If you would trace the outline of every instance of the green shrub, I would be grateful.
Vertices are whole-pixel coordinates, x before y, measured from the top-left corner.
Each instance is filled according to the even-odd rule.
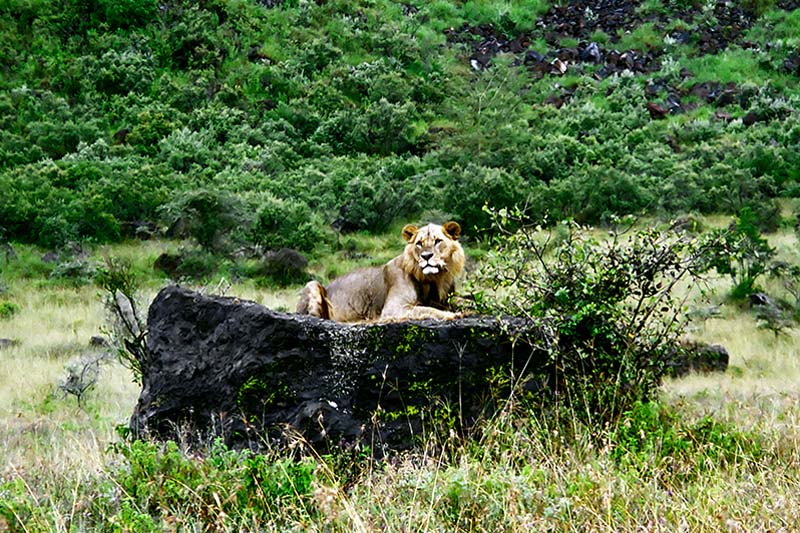
[[[200,189],[178,194],[170,203],[163,207],[162,213],[171,226],[180,221],[187,233],[191,237],[206,251],[223,251],[229,248],[234,238],[233,231],[242,226],[247,226],[246,217],[243,203],[239,198],[228,193],[217,190]]]
[[[162,105],[145,108],[135,116],[135,121],[131,126],[130,133],[126,136],[126,141],[144,155],[154,156],[158,151],[157,147],[160,141],[165,138],[175,129],[179,127],[179,123],[175,121],[176,115],[175,110]]]
[[[596,167],[590,172],[580,172],[573,176],[551,184],[551,190],[553,194],[552,206],[555,218],[572,218],[581,223],[606,223],[617,216],[640,214],[653,204],[653,197],[644,185],[631,176],[614,168],[605,169]]]
[[[617,233],[605,240],[598,240],[575,224],[563,223],[554,231],[542,231],[529,225],[520,214],[501,211],[497,219],[498,228],[503,231],[497,238],[497,250],[489,254],[474,280],[470,296],[476,311],[525,316],[541,325],[544,339],[535,340],[537,348],[548,350],[551,365],[547,379],[550,393],[542,396],[543,405],[568,409],[572,415],[600,426],[616,419],[637,402],[655,398],[665,368],[665,362],[679,347],[679,341],[685,327],[685,317],[672,291],[678,282],[691,277],[700,257],[690,237],[653,230]]]
[[[713,231],[705,236],[704,249],[704,269],[714,268],[720,274],[729,275],[732,283],[731,297],[736,300],[742,300],[759,290],[758,279],[767,272],[771,260],[776,252],[759,232],[757,219],[749,208],[744,208],[734,220],[730,227]]]
[[[19,312],[21,306],[11,301],[0,301],[0,319],[8,319],[12,317]]]
[[[161,521],[174,512],[195,519],[198,526],[214,527],[218,518],[243,526],[261,522],[273,523],[276,516],[283,515],[288,522],[296,515],[308,517],[312,507],[310,498],[317,465],[308,460],[277,459],[264,455],[228,449],[220,440],[215,440],[205,457],[191,456],[182,452],[173,441],[163,444],[141,441],[114,445],[114,451],[122,456],[124,462],[111,473],[121,490],[123,509],[139,509],[134,518],[138,521],[148,515]]]
[[[153,82],[155,77],[154,60],[149,50],[138,50],[133,47],[122,51],[113,50],[106,50],[99,57],[87,56],[80,57],[81,69],[85,80],[93,83],[94,88],[100,93],[125,95],[130,92],[139,93],[145,92]]]
[[[654,402],[636,402],[621,417],[619,422],[610,434],[609,439],[613,446],[611,455],[620,464],[647,471],[657,471],[659,476],[674,476],[686,481],[702,475],[709,470],[731,465],[752,464],[762,457],[762,440],[757,433],[743,432],[730,424],[718,422],[712,416],[705,416],[691,423],[684,420],[682,415],[672,409]]]
[[[50,274],[49,278],[77,286],[85,285],[93,282],[96,274],[96,266],[93,261],[85,257],[75,256],[62,261],[57,264]]]
[[[110,316],[109,330],[112,344],[115,348],[117,357],[121,364],[130,370],[136,383],[141,383],[143,374],[149,362],[148,352],[146,344],[146,323],[139,306],[139,296],[140,282],[129,261],[108,257],[104,264],[97,269],[95,281],[103,291],[103,303]]]
[[[269,196],[262,201],[257,211],[256,220],[251,236],[252,242],[261,245],[270,250],[277,250],[281,248],[291,248],[301,251],[311,251],[323,240],[322,223],[319,217],[315,216],[307,204],[298,200],[284,200]]]
[[[207,280],[210,276],[216,272],[220,264],[220,260],[218,256],[206,250],[193,250],[183,253],[180,257],[180,262],[175,273],[179,279],[186,279],[200,281]]]
[[[159,4],[157,0],[97,0],[97,8],[111,28],[127,28],[133,26],[138,26],[152,22],[157,16]]]
[[[211,136],[211,132],[207,130],[193,131],[185,127],[173,131],[158,142],[161,160],[168,164],[173,170],[183,173],[188,173],[194,169],[207,167],[217,159],[211,148],[214,144]]]
[[[511,208],[518,204],[524,203],[526,199],[526,188],[518,175],[509,173],[501,169],[481,167],[474,165],[468,165],[465,169],[454,171],[441,192],[441,198],[444,208],[451,212],[468,229],[476,228],[480,231],[489,230],[491,223],[491,214],[485,209],[486,205],[492,209]]]
[[[394,104],[383,98],[369,105],[363,110],[342,110],[334,113],[320,125],[312,138],[314,142],[328,144],[336,155],[348,155],[355,152],[369,154],[385,155],[406,153],[414,148],[416,141],[413,125],[417,113],[414,103]]]

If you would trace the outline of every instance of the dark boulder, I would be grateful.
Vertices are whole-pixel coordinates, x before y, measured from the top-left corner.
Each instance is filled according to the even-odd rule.
[[[252,302],[224,297],[205,296],[176,286],[163,289],[151,305],[148,317],[148,359],[143,366],[143,389],[130,424],[135,434],[148,434],[160,438],[178,438],[190,434],[199,439],[220,434],[231,444],[257,448],[266,439],[281,438],[289,426],[313,445],[365,442],[378,452],[386,446],[396,449],[409,447],[426,431],[421,414],[457,413],[457,423],[463,427],[475,423],[490,407],[489,376],[503,368],[531,375],[543,368],[547,360],[545,352],[535,352],[524,342],[513,344],[514,335],[532,335],[523,320],[500,321],[486,317],[444,321],[420,321],[399,323],[343,324],[308,316],[274,312]]]
[[[10,348],[15,347],[20,345],[20,341],[16,340],[17,339],[0,338],[0,349]]]
[[[153,269],[161,272],[173,279],[178,277],[177,273],[182,263],[183,259],[182,255],[165,252],[155,259],[153,266]]]
[[[718,344],[710,344],[699,342],[685,342],[675,354],[666,363],[666,374],[673,377],[681,377],[690,373],[723,372],[727,369],[729,362],[729,354],[726,348]]]
[[[366,444],[379,456],[387,449],[403,449],[412,446],[437,426],[430,421],[447,421],[447,427],[461,432],[494,411],[507,396],[511,386],[520,384],[529,392],[545,393],[549,372],[548,348],[556,345],[548,333],[525,320],[514,318],[469,317],[455,320],[344,324],[303,315],[274,312],[252,302],[227,297],[207,296],[174,286],[163,289],[151,304],[148,316],[147,352],[142,361],[142,391],[130,423],[135,435],[169,439],[188,439],[200,443],[221,434],[230,445],[259,448],[267,442],[282,441],[297,435],[318,449],[333,445]],[[666,365],[675,376],[692,369],[725,369],[727,357],[703,358],[713,362],[697,365],[685,359],[695,352],[680,349]]]
[[[293,284],[299,284],[308,281],[311,277],[307,270],[308,264],[308,260],[299,252],[293,249],[287,248],[280,248],[282,249],[267,252],[263,257],[262,264],[260,271],[263,276],[272,282],[280,286],[287,286]]]

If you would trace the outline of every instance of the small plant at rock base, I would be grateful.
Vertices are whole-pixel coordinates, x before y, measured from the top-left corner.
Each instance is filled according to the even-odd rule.
[[[125,366],[130,369],[136,382],[141,384],[142,374],[149,360],[146,339],[147,332],[145,320],[140,311],[137,302],[139,287],[134,273],[129,262],[110,257],[105,260],[105,265],[98,270],[96,281],[104,292],[104,302],[111,315],[110,337],[116,349],[120,362]]]
[[[672,292],[677,283],[688,278],[694,280],[699,254],[692,239],[685,235],[652,230],[635,231],[629,226],[605,239],[596,239],[584,228],[567,221],[551,231],[528,225],[523,213],[502,210],[494,215],[498,233],[495,252],[489,256],[473,282],[475,287],[489,287],[488,291],[475,291],[476,311],[524,316],[538,323],[551,337],[543,342],[550,358],[547,394],[542,395],[543,401],[552,407],[565,407],[585,421],[602,425],[614,420],[634,403],[654,399],[669,356],[677,351],[686,323],[681,303]]]
[[[611,456],[619,465],[645,471],[657,468],[659,477],[690,480],[702,475],[710,469],[717,468],[722,464],[748,463],[759,460],[763,456],[762,439],[757,433],[743,431],[728,423],[721,422],[708,415],[692,422],[684,420],[680,413],[670,407],[653,402],[649,403],[635,402],[620,418],[620,422],[609,432],[609,443],[611,447]]]
[[[188,454],[172,441],[161,443],[146,441],[121,442],[112,446],[113,451],[122,456],[121,467],[111,473],[122,492],[122,509],[138,508],[137,520],[150,516],[157,519],[164,519],[172,510],[180,510],[195,521],[199,529],[217,529],[222,524],[240,523],[244,529],[249,529],[243,524],[268,523],[276,517],[289,512],[307,517],[312,513],[311,495],[317,467],[315,462],[308,458],[299,460],[230,449],[218,438],[201,454]]]

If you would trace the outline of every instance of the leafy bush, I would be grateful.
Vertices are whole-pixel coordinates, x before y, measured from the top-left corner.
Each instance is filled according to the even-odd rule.
[[[65,259],[57,264],[50,274],[50,278],[71,284],[77,286],[91,283],[94,279],[97,271],[96,266],[88,257],[84,257],[77,255]]]
[[[759,278],[767,272],[771,259],[775,256],[775,251],[760,233],[758,227],[758,222],[750,208],[744,208],[729,228],[712,231],[706,237],[704,267],[708,269],[713,268],[720,274],[729,275],[732,283],[731,297],[737,300],[744,299],[759,290],[757,283]]]
[[[262,202],[257,212],[255,225],[250,238],[253,242],[271,250],[277,250],[281,248],[293,248],[300,251],[309,251],[314,249],[323,238],[323,224],[306,203],[295,200],[283,200],[268,195]]]
[[[518,204],[524,203],[526,199],[526,189],[520,177],[500,169],[482,167],[474,165],[469,165],[462,170],[456,170],[444,186],[441,195],[442,206],[456,217],[468,228],[477,228],[480,232],[491,228],[491,213],[484,208],[488,206],[493,209],[510,208]]]
[[[145,92],[149,88],[155,77],[154,61],[151,53],[147,50],[142,51],[134,48],[130,48],[122,51],[107,50],[98,57],[86,56],[81,58],[81,67],[85,79],[93,83],[95,89],[101,93],[126,95],[130,92],[140,93]]]
[[[188,235],[194,239],[205,251],[221,251],[229,248],[232,240],[232,231],[243,225],[247,225],[245,221],[246,216],[243,204],[239,198],[227,193],[215,190],[198,189],[180,194],[163,208],[163,215],[169,221],[170,225],[181,223]]]
[[[144,441],[116,444],[113,449],[125,460],[112,474],[118,484],[128,509],[136,508],[156,519],[166,519],[171,512],[180,512],[197,520],[197,524],[214,525],[216,517],[225,517],[241,524],[270,523],[281,511],[292,510],[308,516],[312,508],[310,499],[316,467],[311,460],[275,459],[266,455],[228,449],[219,439],[212,444],[206,457],[191,456],[185,453],[172,441],[162,444]]]
[[[252,275],[261,276],[266,283],[280,287],[284,287],[295,284],[301,284],[307,282],[311,277],[307,270],[308,262],[306,258],[293,249],[283,248],[279,250],[268,252],[258,263],[252,271]]]
[[[406,153],[414,148],[416,141],[413,123],[416,117],[416,108],[412,103],[394,104],[383,98],[369,105],[365,110],[343,110],[335,113],[322,123],[312,138],[313,142],[329,144],[335,154],[347,155],[355,152],[369,154],[385,155]]]
[[[99,10],[104,16],[106,22],[113,28],[126,28],[132,26],[136,26],[150,22],[154,19],[158,11],[158,4],[157,0],[97,0],[97,6]]]
[[[19,312],[20,306],[14,302],[10,301],[0,301],[0,320],[7,319],[12,317]]]
[[[674,476],[684,480],[700,476],[710,468],[716,469],[724,465],[734,465],[756,461],[763,455],[761,438],[758,434],[744,432],[729,424],[716,421],[712,416],[706,416],[692,423],[683,420],[681,414],[657,403],[636,402],[621,417],[620,421],[610,434],[610,441],[613,446],[612,457],[621,464],[644,470],[658,470],[660,476]]]
[[[110,315],[110,323],[108,327],[112,344],[115,348],[119,361],[132,372],[134,381],[141,384],[143,370],[147,368],[149,360],[146,342],[146,324],[138,303],[139,295],[139,281],[129,262],[109,257],[97,271],[96,282],[103,291],[103,302]]]
[[[581,227],[572,223],[562,223],[553,231],[545,232],[526,224],[520,213],[508,214],[502,210],[497,219],[497,250],[490,254],[473,283],[489,290],[473,289],[471,295],[476,311],[524,316],[539,323],[548,337],[542,342],[550,357],[549,393],[542,398],[546,405],[569,408],[579,418],[601,425],[617,418],[637,402],[655,398],[668,356],[676,352],[685,326],[685,318],[672,291],[678,282],[692,277],[700,254],[690,237],[652,230],[635,232],[624,238],[617,232],[606,240],[597,240]]]

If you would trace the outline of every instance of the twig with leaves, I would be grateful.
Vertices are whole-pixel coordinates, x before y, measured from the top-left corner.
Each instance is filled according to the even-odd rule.
[[[105,264],[99,271],[97,277],[98,284],[105,291],[104,302],[112,317],[110,336],[113,344],[117,349],[117,354],[121,363],[132,371],[135,382],[140,383],[143,371],[149,360],[146,342],[147,331],[146,322],[140,313],[136,300],[138,285],[134,274],[129,263],[118,259],[109,257],[105,259]]]

